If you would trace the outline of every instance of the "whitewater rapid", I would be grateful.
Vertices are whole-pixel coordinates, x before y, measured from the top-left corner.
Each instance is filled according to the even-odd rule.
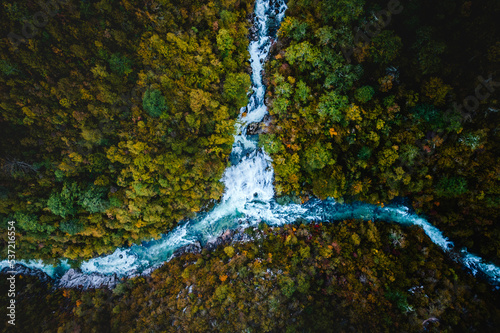
[[[321,221],[337,221],[347,219],[377,220],[407,225],[415,225],[421,227],[431,240],[463,265],[474,275],[480,274],[496,287],[500,286],[500,268],[490,263],[486,263],[478,256],[468,253],[466,249],[455,250],[453,243],[439,230],[423,218],[411,212],[409,208],[399,205],[382,207],[363,203],[347,204],[340,204],[331,199],[323,200],[313,199],[303,204],[280,205],[276,202],[273,184],[274,177],[271,158],[262,150],[258,148],[258,138],[247,135],[247,128],[250,123],[262,121],[268,110],[264,102],[266,89],[262,81],[263,67],[276,33],[277,28],[284,17],[287,7],[284,0],[273,1],[271,5],[269,0],[257,0],[255,6],[255,16],[254,23],[259,38],[249,43],[250,62],[252,71],[252,91],[248,105],[240,110],[230,159],[232,164],[225,172],[221,181],[225,184],[225,191],[220,203],[208,213],[199,214],[197,218],[180,223],[175,229],[158,240],[147,242],[127,248],[118,248],[110,255],[94,258],[81,264],[80,268],[83,274],[115,274],[119,277],[148,273],[172,258],[174,252],[181,247],[198,242],[203,244],[221,235],[225,230],[243,227],[252,227],[264,222],[272,226],[294,223],[298,220],[306,222]],[[62,260],[58,266],[47,265],[40,261],[20,261],[26,267],[40,269],[50,276],[57,279],[67,274],[70,268],[67,260]],[[5,260],[0,262],[0,269],[7,267],[9,263]]]

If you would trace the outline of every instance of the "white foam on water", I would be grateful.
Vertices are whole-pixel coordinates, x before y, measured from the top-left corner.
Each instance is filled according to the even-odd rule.
[[[123,275],[136,270],[139,268],[139,264],[136,255],[132,253],[131,249],[124,249],[118,248],[111,254],[106,256],[94,258],[90,260],[83,263],[80,267],[83,273],[94,273],[111,274],[115,273],[119,275]]]
[[[388,220],[398,223],[408,225],[415,225],[421,227],[432,242],[441,247],[444,251],[448,251],[454,248],[454,244],[446,237],[443,234],[439,229],[431,224],[423,218],[415,214],[410,214],[409,207],[401,206],[396,208],[391,207],[383,208],[383,211],[389,214]]]
[[[256,151],[251,156],[246,157],[237,165],[228,168],[224,174],[222,180],[226,186],[226,190],[223,196],[222,202],[233,202],[236,207],[244,207],[245,203],[250,202],[257,199],[265,202],[269,202],[274,198],[273,177],[273,172],[269,156],[262,152]]]
[[[469,269],[470,269],[474,276],[479,273],[483,274],[496,284],[500,286],[500,268],[493,264],[484,262],[483,259],[476,255],[469,253],[466,249],[462,249],[460,252],[462,256],[461,263]]]

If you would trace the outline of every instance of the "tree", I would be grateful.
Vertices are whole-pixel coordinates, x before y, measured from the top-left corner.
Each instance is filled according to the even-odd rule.
[[[18,223],[20,228],[26,231],[31,231],[35,232],[38,231],[42,231],[44,230],[43,225],[39,224],[38,217],[34,214],[25,213],[21,212],[16,212],[13,217],[14,217],[14,220]]]
[[[112,55],[108,61],[110,65],[111,70],[116,73],[120,75],[126,75],[132,72],[132,61],[125,56],[123,56],[117,53],[116,53]]]
[[[385,65],[390,64],[399,54],[403,45],[400,36],[395,35],[394,31],[390,30],[385,30],[378,34],[372,39],[372,43],[370,48],[371,54],[375,62]]]
[[[468,189],[467,188],[467,180],[463,177],[443,177],[439,182],[436,187],[436,193],[440,196],[450,198],[456,197],[466,193]]]
[[[296,87],[294,95],[295,100],[300,101],[298,102],[306,103],[309,98],[310,98],[311,90],[301,79],[297,84]]]
[[[77,219],[72,219],[68,220],[62,221],[59,227],[60,230],[73,236],[82,231],[84,228],[81,222]]]
[[[340,94],[335,91],[331,91],[326,94],[322,95],[319,100],[318,109],[318,114],[323,117],[327,118],[333,122],[340,122],[343,118],[343,111],[347,108],[348,104],[348,97]]]
[[[159,90],[154,89],[152,90],[147,90],[143,97],[143,107],[146,112],[151,116],[156,118],[162,116],[168,108],[165,98]]]
[[[323,20],[326,22],[333,20],[333,22],[347,24],[355,20],[363,14],[363,10],[364,0],[342,0],[338,1],[332,0],[327,0],[322,2],[318,9],[322,14]]]
[[[58,215],[64,218],[69,215],[73,215],[77,213],[76,200],[80,192],[80,190],[76,182],[69,183],[65,182],[61,191],[62,192],[53,191],[49,198],[47,202],[47,206],[53,214]]]
[[[422,93],[432,101],[434,105],[440,106],[444,105],[446,95],[452,90],[451,86],[447,85],[439,78],[435,77],[431,77],[423,86]]]
[[[312,45],[309,41],[305,41],[297,44],[292,44],[286,51],[285,57],[289,64],[293,65],[296,63],[300,71],[311,69],[317,65],[319,61],[319,57],[320,53],[318,49]]]
[[[379,152],[378,157],[378,165],[382,168],[380,169],[384,169],[390,166],[397,160],[399,156],[397,152],[396,151],[395,147],[391,147],[393,148],[387,148]]]
[[[245,73],[239,73],[237,74],[233,73],[228,74],[224,83],[223,91],[223,95],[225,99],[233,104],[238,109],[246,105],[248,100],[247,95],[251,82],[249,75]]]
[[[371,100],[375,92],[374,88],[370,86],[364,86],[360,88],[359,88],[356,90],[354,95],[357,100],[362,103],[366,103]]]
[[[367,146],[363,146],[360,150],[358,154],[358,158],[365,161],[369,159],[370,158],[372,153],[372,149],[371,148]]]
[[[217,42],[217,46],[221,55],[225,58],[230,55],[235,48],[233,39],[231,36],[230,32],[226,29],[220,29],[218,32],[216,40]]]
[[[98,187],[93,185],[89,185],[86,191],[83,191],[78,198],[78,202],[80,206],[88,212],[93,214],[94,213],[101,213],[105,211],[108,206],[108,202],[103,198],[107,193],[107,189],[104,187]]]
[[[417,40],[413,46],[413,49],[417,52],[418,58],[418,63],[421,70],[423,74],[430,74],[434,73],[438,71],[441,65],[441,60],[440,55],[444,53],[446,49],[446,45],[444,42],[438,41],[434,39],[434,28],[427,26],[417,29]]]
[[[331,153],[323,146],[321,142],[317,141],[315,144],[307,148],[306,149],[304,159],[305,157],[305,163],[309,170],[313,170],[320,169],[324,168],[327,164],[331,162]]]

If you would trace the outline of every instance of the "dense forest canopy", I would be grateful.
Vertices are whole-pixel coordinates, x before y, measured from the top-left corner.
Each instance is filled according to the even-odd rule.
[[[7,231],[8,221],[15,221],[17,259],[73,259],[72,263],[168,233],[180,221],[212,207],[225,190],[220,180],[229,160],[238,111],[247,104],[250,81],[247,50],[254,2],[249,0],[56,0],[47,2],[6,0],[0,6],[0,230]],[[500,3],[496,0],[471,1],[463,0],[291,0],[265,68],[266,100],[270,116],[258,141],[273,160],[277,203],[305,202],[312,197],[332,197],[339,202],[363,201],[381,205],[404,198],[456,243],[500,264],[500,153],[499,148],[500,86]],[[123,278],[114,290],[102,288],[88,290],[56,288],[56,280],[19,275],[16,279],[17,328],[1,321],[1,331],[52,332],[348,332],[496,332],[500,324],[498,293],[480,277],[475,278],[429,240],[422,229],[402,227],[382,221],[352,221],[322,221],[271,228],[264,223],[246,230],[249,240],[178,256],[146,276]],[[0,307],[5,309],[11,300],[5,292],[0,293]],[[2,274],[0,284],[5,291],[10,283]],[[1,232],[0,243],[5,248],[8,232]]]
[[[311,196],[333,197],[340,201],[357,200],[380,204],[399,197],[409,197],[415,210],[428,215],[430,220],[461,246],[465,246],[497,262],[500,257],[500,164],[498,123],[500,119],[500,26],[496,24],[500,9],[499,1],[367,1],[359,0],[331,1],[295,1],[288,2],[287,16],[282,24],[266,72],[269,87],[268,102],[273,120],[271,133],[261,136],[261,143],[273,159],[277,194],[306,199]]]
[[[18,258],[88,258],[168,232],[178,221],[206,208],[221,197],[223,186],[219,181],[226,166],[233,139],[234,123],[240,108],[245,105],[250,81],[248,73],[248,17],[253,1],[112,1],[59,1],[58,9],[42,7],[35,1],[4,1],[0,6],[1,57],[0,62],[0,136],[0,208],[2,229],[7,229],[7,220],[16,220],[18,233]],[[39,13],[49,13],[46,24],[36,29]],[[32,22],[35,26],[35,32],[28,29]]]

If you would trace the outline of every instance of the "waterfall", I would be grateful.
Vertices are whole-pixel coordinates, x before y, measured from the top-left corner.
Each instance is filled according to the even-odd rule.
[[[379,220],[406,225],[416,225],[422,228],[432,241],[455,259],[460,262],[475,275],[480,273],[496,286],[500,286],[500,268],[492,264],[486,263],[478,256],[468,253],[466,249],[455,250],[453,243],[443,236],[442,232],[423,218],[411,213],[406,206],[391,206],[381,207],[364,203],[348,204],[339,204],[331,199],[322,200],[313,199],[304,204],[291,204],[284,206],[276,203],[273,182],[274,175],[270,157],[258,147],[256,139],[246,135],[249,123],[262,121],[267,112],[265,101],[265,87],[262,80],[263,64],[268,55],[277,27],[284,17],[287,7],[284,0],[274,1],[272,6],[270,0],[257,0],[255,6],[255,25],[258,38],[249,44],[250,61],[252,72],[252,92],[247,106],[241,109],[238,119],[231,156],[232,165],[226,170],[221,181],[225,184],[225,191],[220,203],[209,212],[200,214],[197,218],[180,223],[175,229],[158,240],[147,242],[127,248],[118,248],[112,254],[88,260],[81,265],[81,275],[112,274],[119,276],[131,276],[143,273],[147,274],[170,259],[176,249],[197,242],[206,242],[220,235],[224,230],[258,225],[262,221],[273,226],[293,223],[299,218],[306,221],[331,221],[355,218],[365,220]],[[56,278],[63,277],[66,282],[69,268],[68,262],[64,260],[56,267],[32,260],[22,262],[25,266],[42,270],[50,276]],[[0,269],[9,266],[5,259],[0,264]],[[88,281],[87,286],[92,286],[92,281]],[[102,277],[95,281],[103,281]],[[76,276],[73,271],[70,276]]]

